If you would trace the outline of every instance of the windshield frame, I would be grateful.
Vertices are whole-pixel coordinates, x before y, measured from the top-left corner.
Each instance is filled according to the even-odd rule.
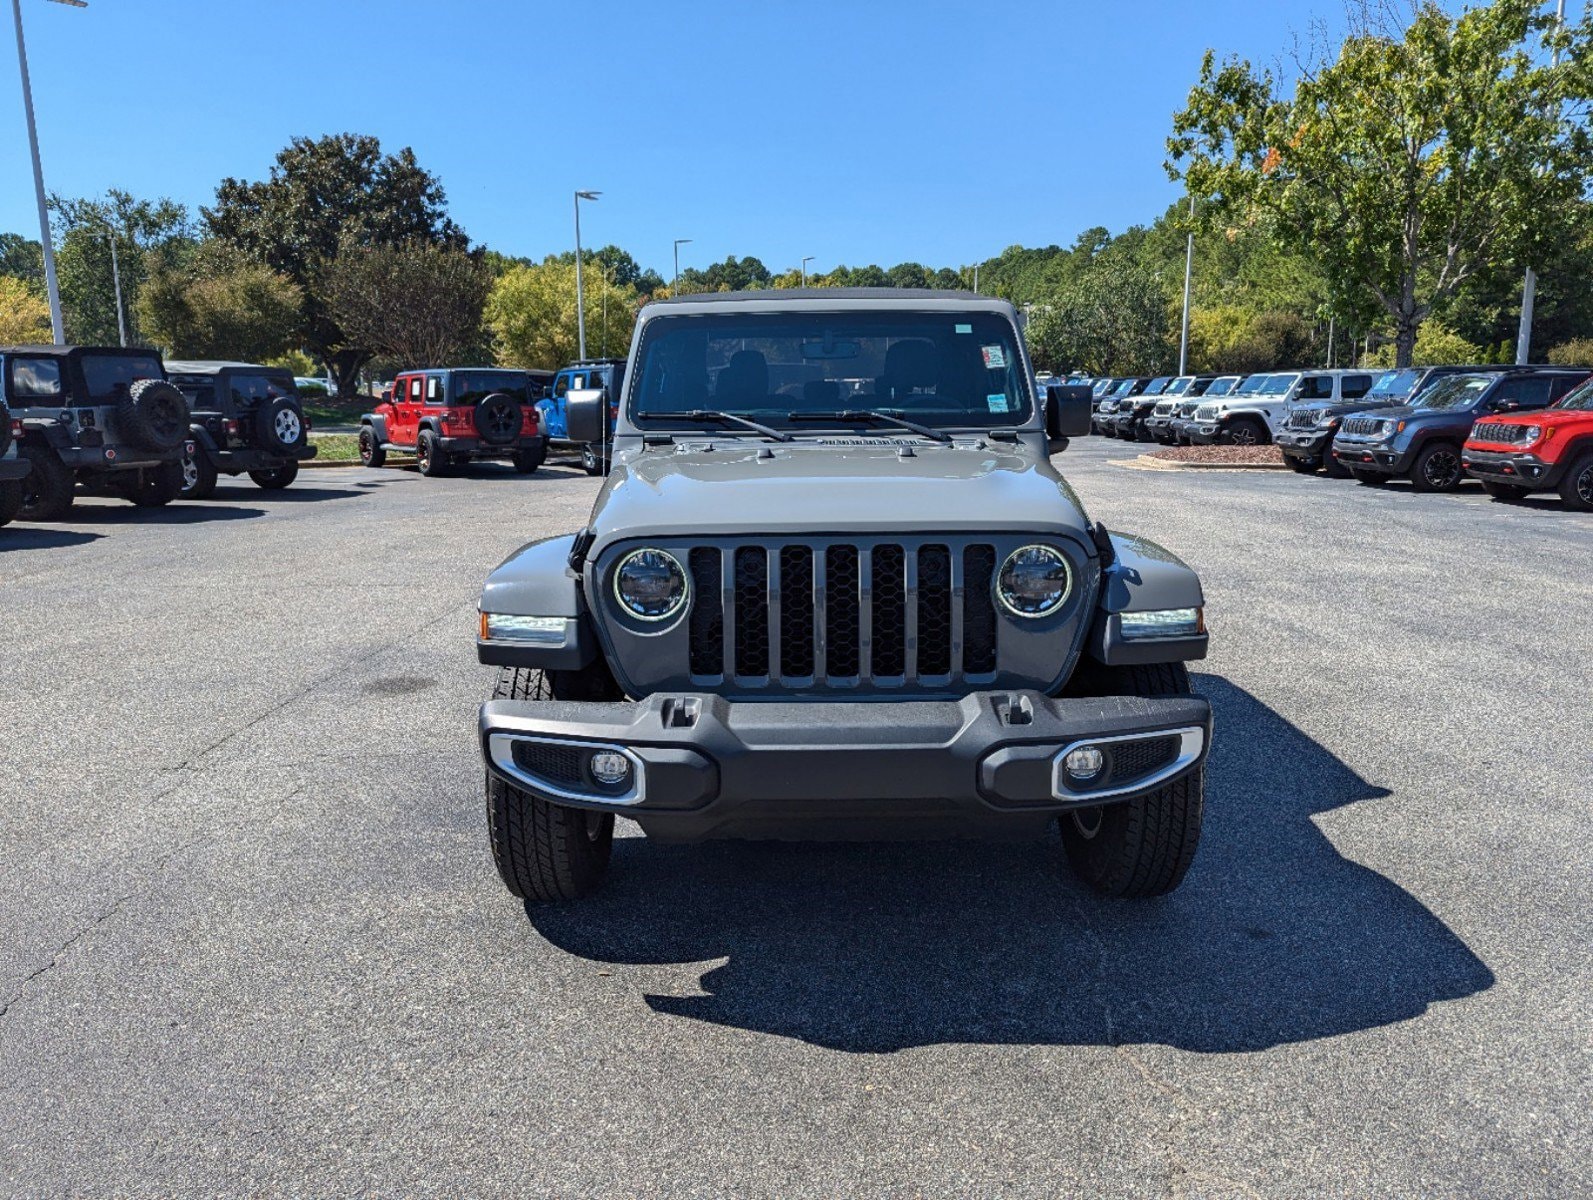
[[[691,436],[762,436],[732,428],[709,431],[681,418],[688,412],[711,409],[764,423],[799,438],[843,431],[874,436],[890,436],[882,422],[802,420],[800,413],[876,411],[949,432],[978,435],[997,430],[1028,429],[1043,418],[1044,408],[1017,323],[998,309],[979,307],[917,307],[907,304],[887,307],[720,307],[650,314],[638,330],[633,351],[634,368],[625,371],[623,421],[631,434]],[[787,381],[770,377],[760,403],[747,403],[719,397],[719,373],[729,368],[728,362],[714,362],[713,350],[701,369],[711,374],[686,386],[703,389],[700,405],[676,398],[677,407],[646,408],[650,393],[669,364],[650,361],[662,338],[684,334],[705,339],[720,352],[738,340],[764,357],[766,368],[777,375],[798,376]],[[975,393],[938,392],[954,371],[936,368],[935,392],[913,384],[907,397],[862,390],[884,376],[880,353],[906,341],[933,341],[940,355],[964,337],[985,356],[981,367],[978,353],[939,361],[967,370],[968,384],[983,376],[985,388],[995,388],[998,374],[1008,408],[976,409]],[[808,365],[822,373],[813,381],[855,389],[825,404],[814,404],[790,392]],[[809,355],[804,347],[823,338],[824,347],[858,343],[852,356]],[[690,380],[696,356],[683,340],[681,362]],[[828,364],[855,360],[857,366],[833,379]],[[768,353],[800,345],[800,357],[768,359]],[[1000,364],[992,363],[991,349],[1001,349]],[[985,400],[993,403],[997,395],[992,389]]]
[[[1409,406],[1414,410],[1437,412],[1462,412],[1474,407],[1506,376],[1499,374],[1471,373],[1455,373],[1438,378],[1425,387],[1409,401]],[[1470,403],[1436,406],[1431,403],[1431,397],[1465,393],[1470,385],[1480,382],[1483,386],[1470,392]]]

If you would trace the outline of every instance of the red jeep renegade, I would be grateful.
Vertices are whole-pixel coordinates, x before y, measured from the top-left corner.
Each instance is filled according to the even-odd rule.
[[[533,473],[546,458],[547,438],[534,403],[541,397],[541,385],[531,371],[472,368],[409,371],[396,376],[390,397],[360,419],[359,456],[366,466],[381,467],[388,452],[414,453],[422,475],[445,475],[452,467],[477,459],[508,459],[520,473]]]
[[[1463,448],[1462,463],[1468,474],[1480,480],[1489,494],[1501,499],[1518,499],[1532,492],[1557,490],[1567,508],[1578,511],[1593,511],[1593,379],[1588,379],[1548,409],[1491,417],[1476,422]]]

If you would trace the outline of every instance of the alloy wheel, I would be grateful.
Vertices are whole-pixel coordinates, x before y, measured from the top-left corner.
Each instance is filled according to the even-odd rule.
[[[274,425],[276,434],[283,445],[290,446],[297,444],[302,432],[302,424],[297,413],[289,409],[285,409],[276,414]]]
[[[183,487],[184,492],[193,490],[199,484],[199,472],[194,456],[186,454],[181,460]]]
[[[1588,465],[1578,476],[1576,482],[1576,491],[1582,503],[1593,507],[1593,465]]]
[[[1423,467],[1423,474],[1427,483],[1437,490],[1446,490],[1458,484],[1461,467],[1459,459],[1454,452],[1447,450],[1439,450],[1428,458]]]

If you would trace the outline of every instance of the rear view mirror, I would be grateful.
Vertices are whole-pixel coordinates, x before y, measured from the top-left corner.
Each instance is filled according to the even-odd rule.
[[[566,422],[570,440],[580,443],[602,444],[607,441],[609,419],[606,388],[590,389],[571,389],[566,394]]]
[[[1085,385],[1054,385],[1046,388],[1046,434],[1054,454],[1064,448],[1069,438],[1087,435],[1090,429],[1092,389]]]

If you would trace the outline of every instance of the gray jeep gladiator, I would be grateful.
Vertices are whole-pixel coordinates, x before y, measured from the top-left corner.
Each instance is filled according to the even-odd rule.
[[[1060,387],[1039,396],[1012,305],[967,293],[827,289],[690,296],[649,304],[639,316],[613,431],[613,462],[584,530],[524,545],[489,575],[480,601],[479,661],[501,668],[496,693],[478,714],[491,851],[508,890],[531,900],[575,899],[596,889],[608,869],[616,815],[658,840],[1040,836],[1057,819],[1067,859],[1084,880],[1106,894],[1147,897],[1173,890],[1188,870],[1199,836],[1211,708],[1191,691],[1185,663],[1207,653],[1201,585],[1194,572],[1161,546],[1093,524],[1049,456],[1090,427],[1089,389]],[[572,437],[601,444],[612,409],[603,390],[580,390],[566,398]]]

